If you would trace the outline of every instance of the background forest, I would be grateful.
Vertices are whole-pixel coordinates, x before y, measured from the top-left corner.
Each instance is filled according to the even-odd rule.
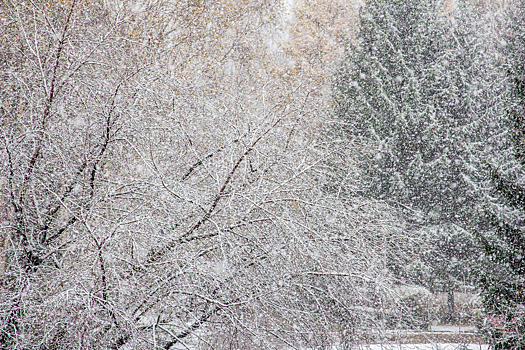
[[[432,324],[472,324],[486,320],[483,337],[498,348],[524,349],[525,240],[524,235],[525,1],[457,0],[282,1],[278,0],[28,1],[0,0],[0,199],[0,349],[315,349],[342,348],[387,341],[399,329],[427,329]],[[457,292],[479,298],[464,310],[458,305]],[[428,305],[446,295],[441,310],[431,311]],[[489,322],[496,316],[504,322],[503,329]]]

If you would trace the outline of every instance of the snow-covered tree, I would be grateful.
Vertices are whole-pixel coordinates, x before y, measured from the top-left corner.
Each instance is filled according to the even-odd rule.
[[[327,347],[337,341],[356,342],[363,329],[381,329],[381,316],[396,306],[386,262],[407,244],[398,221],[386,204],[360,198],[343,201],[322,189],[326,182],[325,160],[332,156],[334,146],[323,138],[317,118],[320,95],[269,46],[280,10],[279,1],[120,1],[2,1],[0,120],[1,133],[0,342],[3,348],[133,348],[138,349],[191,347],[206,349],[236,348]]]
[[[489,314],[504,318],[505,332],[495,327],[488,327],[487,334],[497,349],[522,349],[525,345],[524,331],[525,303],[525,185],[524,181],[525,151],[525,1],[517,1],[510,6],[505,48],[503,52],[507,62],[507,73],[510,87],[505,110],[507,119],[505,137],[502,143],[508,146],[506,153],[501,153],[501,158],[488,162],[492,175],[484,209],[487,226],[479,234],[479,239],[484,249],[485,255],[477,274],[477,280],[484,300],[484,304]]]
[[[352,47],[338,75],[335,87],[336,116],[344,122],[342,130],[350,138],[363,138],[370,143],[363,166],[365,191],[368,195],[389,200],[422,212],[425,223],[455,222],[465,216],[472,198],[463,179],[468,173],[470,140],[476,141],[475,137],[483,129],[479,115],[483,113],[491,70],[484,60],[481,40],[475,36],[463,8],[454,9],[454,13],[441,14],[437,1],[426,1],[415,3],[384,1],[370,1],[363,9],[361,16],[361,29],[356,47]]]
[[[490,93],[497,89],[497,72],[481,36],[476,33],[472,17],[467,2],[445,2],[429,0],[416,2],[372,0],[367,2],[360,14],[361,28],[354,45],[350,45],[348,54],[337,75],[334,87],[335,114],[340,122],[342,136],[362,145],[361,175],[363,195],[384,200],[403,209],[413,229],[418,230],[427,242],[443,241],[437,246],[426,246],[422,251],[435,253],[433,259],[426,259],[427,267],[419,271],[429,273],[423,278],[428,286],[451,293],[464,279],[458,277],[467,275],[465,262],[470,259],[471,249],[460,251],[454,248],[458,235],[466,235],[465,239],[471,239],[468,229],[478,196],[471,186],[480,174],[480,153],[491,127],[488,121],[494,101]],[[441,267],[448,266],[440,259],[453,259],[460,261],[462,272],[458,275],[453,271],[442,271]],[[450,256],[454,251],[458,256]]]

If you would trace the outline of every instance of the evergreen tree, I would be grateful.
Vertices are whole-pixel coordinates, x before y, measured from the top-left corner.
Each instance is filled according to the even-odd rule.
[[[410,2],[399,0],[371,0],[366,3],[360,14],[361,26],[356,45],[350,46],[348,55],[338,71],[334,91],[337,117],[345,123],[341,131],[347,138],[358,139],[374,152],[364,151],[361,161],[363,195],[383,200],[405,209],[410,225],[428,238],[429,244],[422,254],[420,263],[426,265],[417,274],[411,273],[410,277],[436,291],[448,291],[450,296],[449,305],[453,306],[453,291],[468,277],[467,264],[473,253],[471,247],[456,249],[458,242],[471,240],[470,234],[464,228],[469,226],[478,197],[471,185],[479,175],[479,147],[491,132],[486,120],[492,107],[487,87],[494,82],[492,63],[485,51],[485,47],[473,28],[472,18],[466,2],[458,1],[454,8],[446,8],[437,0]],[[450,269],[450,262],[454,259],[457,267]],[[453,307],[449,312],[452,321]]]
[[[365,139],[376,152],[366,154],[363,163],[363,185],[368,196],[385,199],[422,212],[425,224],[450,222],[457,223],[471,214],[469,207],[475,196],[465,180],[471,166],[470,151],[471,142],[487,131],[479,117],[486,107],[485,85],[490,84],[490,69],[485,66],[482,43],[469,26],[469,17],[458,9],[454,13],[440,14],[440,2],[431,0],[417,2],[372,0],[365,5],[361,13],[361,28],[358,38],[358,45],[352,47],[338,73],[335,88],[336,115],[345,122],[342,132],[348,137]]]
[[[507,141],[513,157],[504,158],[499,164],[491,164],[491,185],[484,212],[487,222],[487,229],[478,234],[485,253],[477,278],[486,309],[489,313],[489,320],[495,317],[504,318],[504,329],[490,321],[487,334],[497,349],[524,349],[525,314],[525,1],[519,0],[511,7],[508,28],[507,45],[504,51],[507,61],[510,91],[506,105],[507,127]]]
[[[413,195],[413,191],[407,178],[409,168],[414,168],[419,159],[423,136],[427,121],[421,117],[426,111],[426,105],[422,91],[425,69],[434,59],[437,49],[439,33],[427,33],[428,28],[437,28],[436,21],[430,10],[428,1],[416,2],[372,0],[361,9],[361,28],[358,38],[358,45],[352,47],[338,74],[335,89],[336,115],[346,123],[343,132],[348,137],[363,138],[377,147],[375,154],[367,154],[362,164],[365,176],[364,185],[366,194],[373,197],[395,199],[406,205],[419,201]],[[418,43],[425,43],[421,47]]]

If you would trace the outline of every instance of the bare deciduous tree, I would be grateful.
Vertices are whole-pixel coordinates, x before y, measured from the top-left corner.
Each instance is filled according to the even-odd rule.
[[[59,3],[43,0],[30,2],[2,1],[2,138],[2,218],[0,340],[6,347],[79,348],[274,348],[280,346],[326,346],[338,340],[353,342],[361,336],[360,329],[381,328],[382,315],[391,311],[395,301],[387,266],[406,243],[399,223],[386,205],[360,199],[341,200],[329,185],[332,169],[326,161],[334,156],[336,145],[323,136],[319,117],[323,95],[301,80],[301,70],[290,69],[283,53],[269,50],[281,4],[272,1],[210,2],[155,1],[150,3],[63,1]]]

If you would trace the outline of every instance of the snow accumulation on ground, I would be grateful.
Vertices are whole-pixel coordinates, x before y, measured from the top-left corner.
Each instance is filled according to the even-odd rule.
[[[489,345],[485,344],[481,344],[449,343],[422,343],[420,344],[378,344],[362,345],[356,348],[356,350],[489,350]],[[178,348],[177,346],[173,349],[180,350],[188,350],[188,347],[183,347],[180,343]],[[331,350],[340,350],[341,348],[337,346],[333,346]],[[301,350],[312,350],[308,348],[301,348]],[[289,348],[290,350],[293,348]]]
[[[449,343],[430,343],[426,344],[378,344],[364,345],[360,346],[360,350],[488,350],[489,345],[485,344],[471,344]]]

